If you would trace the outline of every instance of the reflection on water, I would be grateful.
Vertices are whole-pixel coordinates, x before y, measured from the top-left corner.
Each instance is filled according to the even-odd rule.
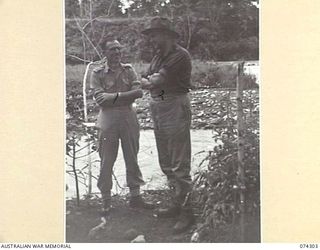
[[[141,130],[140,135],[140,150],[138,156],[139,164],[146,184],[141,188],[145,190],[150,189],[160,189],[166,187],[166,179],[163,173],[162,173],[158,164],[158,158],[154,136],[153,131],[151,130]],[[199,165],[210,150],[216,145],[212,137],[214,133],[210,130],[191,130],[192,150],[192,174],[197,170]],[[114,166],[114,173],[117,180],[114,180],[112,193],[119,194],[126,193],[128,190],[125,185],[125,168],[123,155],[120,144],[117,160]],[[86,177],[88,158],[80,156],[86,155],[87,151],[86,149],[80,151],[77,157],[81,157],[76,160],[76,168],[83,171],[83,175],[79,175],[82,184],[79,185],[81,196],[86,194],[87,189],[85,186],[83,177]],[[67,198],[76,197],[74,177],[69,174],[66,174],[66,184],[68,185],[68,189],[66,193]],[[92,170],[93,176],[97,176],[99,172],[99,155],[95,152],[91,154]],[[92,193],[100,193],[96,185],[97,183],[95,178],[92,179]],[[87,143],[81,142],[79,148],[84,147]],[[66,163],[71,164],[72,160],[69,156]],[[71,166],[67,166],[65,170],[71,170]],[[205,164],[202,165],[204,168]]]

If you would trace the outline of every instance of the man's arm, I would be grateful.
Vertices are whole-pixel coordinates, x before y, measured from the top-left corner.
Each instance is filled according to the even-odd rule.
[[[102,106],[118,106],[129,105],[135,101],[135,99],[140,98],[144,95],[140,87],[140,83],[138,80],[137,74],[134,70],[131,65],[126,65],[126,73],[128,77],[131,86],[131,90],[123,92],[113,93],[105,93],[107,92],[102,93],[98,93],[95,97],[98,103],[101,103]]]
[[[93,89],[93,94],[94,98],[98,104],[99,106],[103,106],[107,101],[112,99],[113,98],[112,94],[108,94],[102,86],[101,84],[101,80],[99,76],[101,70],[103,70],[103,67],[99,68],[97,68],[92,71],[90,79],[90,88]]]
[[[186,53],[180,53],[170,59],[159,71],[159,72],[153,74],[147,79],[142,80],[142,88],[147,89],[151,89],[160,87],[164,85],[169,79],[176,78],[190,78],[191,72],[191,61],[190,56]],[[184,82],[188,82],[186,81],[181,81]],[[188,87],[190,86],[186,86],[184,87]]]
[[[95,99],[97,95],[97,94],[102,93],[106,92],[105,91],[101,84],[101,81],[99,77],[99,71],[103,69],[101,68],[96,68],[95,70],[94,68],[91,74],[90,81],[90,87],[93,91],[93,95]]]

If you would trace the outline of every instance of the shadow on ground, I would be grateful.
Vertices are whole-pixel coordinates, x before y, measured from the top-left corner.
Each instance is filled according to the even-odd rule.
[[[129,230],[134,231],[140,235],[144,235],[146,242],[153,242],[157,243],[166,242],[190,242],[192,232],[195,228],[195,225],[182,234],[174,235],[172,230],[176,220],[173,218],[160,219],[156,217],[153,210],[133,209],[129,207],[128,198],[117,196],[113,198],[113,206],[111,216],[107,219],[107,223],[105,228],[96,233],[95,237],[89,237],[90,230],[101,223],[101,219],[99,215],[99,211],[101,205],[98,199],[91,199],[81,200],[79,208],[76,204],[76,200],[71,200],[67,201],[66,208],[67,213],[66,218],[66,241],[82,243],[86,242],[125,243],[132,241]],[[165,202],[163,195],[154,191],[152,195],[144,195],[144,199],[158,203],[161,207]]]
[[[66,242],[71,243],[128,243],[138,235],[143,235],[146,243],[179,243],[190,242],[193,234],[202,219],[200,214],[195,212],[197,222],[186,231],[180,234],[174,234],[172,229],[177,219],[173,218],[157,218],[154,210],[133,209],[129,207],[128,201],[128,197],[122,196],[113,196],[113,207],[110,215],[107,219],[106,224],[104,228],[90,235],[89,232],[101,223],[99,212],[101,205],[100,201],[97,197],[80,201],[80,205],[78,207],[75,199],[66,201]],[[204,235],[198,242],[241,242],[239,235],[239,227],[236,225],[226,225],[218,230],[211,230],[209,234]],[[245,235],[245,242],[260,242],[260,215],[253,217],[247,217]],[[144,200],[151,201],[161,207],[167,206],[169,202],[169,196],[167,192],[163,190],[152,191],[148,190],[143,194]]]

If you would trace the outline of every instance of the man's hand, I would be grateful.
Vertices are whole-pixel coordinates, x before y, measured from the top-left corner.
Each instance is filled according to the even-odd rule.
[[[151,83],[148,79],[144,78],[142,78],[141,81],[141,88],[144,89],[145,89],[149,90],[153,87]]]
[[[150,83],[151,83],[152,87],[159,87],[164,84],[165,79],[164,78],[160,73],[155,73],[151,75],[149,79]]]
[[[113,102],[117,96],[117,93],[100,93],[98,94],[97,94],[95,98],[98,104],[101,105],[105,102]]]

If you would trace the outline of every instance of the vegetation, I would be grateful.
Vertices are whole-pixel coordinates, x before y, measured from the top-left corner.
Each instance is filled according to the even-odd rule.
[[[237,242],[246,240],[240,236],[241,226],[245,225],[247,234],[254,231],[258,236],[254,238],[259,241],[260,200],[259,175],[259,94],[255,77],[242,74],[238,82],[244,87],[243,99],[241,99],[244,124],[243,131],[243,152],[244,180],[240,180],[238,150],[238,129],[237,98],[235,94],[238,72],[232,63],[218,63],[214,61],[258,60],[258,1],[248,0],[158,0],[137,0],[126,6],[119,0],[66,0],[66,98],[67,120],[67,154],[74,159],[70,165],[69,173],[75,176],[77,186],[88,167],[79,170],[75,164],[77,153],[83,149],[76,148],[81,137],[85,136],[90,148],[97,137],[96,130],[85,125],[82,83],[87,63],[103,59],[100,46],[107,39],[117,39],[126,46],[123,52],[125,62],[133,63],[137,72],[142,74],[152,56],[152,50],[148,40],[141,36],[141,32],[146,26],[148,20],[155,15],[167,16],[174,20],[178,31],[181,35],[179,43],[191,52],[193,60],[192,82],[194,86],[191,96],[193,119],[193,128],[201,128],[212,129],[217,143],[203,160],[194,178],[194,189],[191,197],[201,217],[192,237],[194,242]],[[152,128],[152,124],[145,122],[151,120],[145,96],[137,102],[138,117],[142,128]],[[87,107],[89,114],[89,122],[94,121],[98,108],[92,100],[92,93],[87,89]],[[240,198],[245,193],[245,222],[240,220],[242,212]],[[89,66],[89,77],[93,66]]]
[[[81,63],[80,58],[91,61],[100,58],[92,45],[98,48],[105,39],[115,38],[120,40],[126,47],[124,54],[125,59],[130,62],[149,61],[152,53],[149,43],[139,32],[145,28],[150,18],[155,15],[167,16],[173,20],[180,35],[179,43],[189,50],[194,59],[221,61],[248,60],[258,60],[258,54],[259,35],[258,26],[259,10],[257,0],[196,0],[168,0],[164,1],[154,0],[135,0],[130,6],[126,6],[119,0],[66,0],[66,59],[68,63]],[[78,27],[81,26],[86,35],[85,41],[81,41],[84,35]],[[88,39],[92,41],[91,45]]]
[[[220,93],[215,102],[212,113],[219,112],[222,119],[218,119],[215,123],[213,129],[215,133],[214,137],[218,145],[213,147],[205,159],[209,163],[198,171],[194,178],[194,196],[195,202],[202,213],[203,223],[200,224],[196,232],[202,237],[200,241],[241,241],[239,237],[240,195],[241,188],[238,169],[238,164],[239,160],[237,156],[238,148],[238,139],[236,126],[237,122],[236,109],[236,100],[234,92],[226,91]],[[246,220],[247,228],[252,227],[252,221],[256,220],[259,221],[260,209],[259,144],[259,100],[257,90],[244,90],[243,108],[245,124],[244,137],[244,152],[245,180],[244,191],[246,199],[245,202]],[[221,234],[221,230],[226,230],[233,227],[233,234],[225,235]],[[257,229],[255,233],[259,234],[259,226]]]

